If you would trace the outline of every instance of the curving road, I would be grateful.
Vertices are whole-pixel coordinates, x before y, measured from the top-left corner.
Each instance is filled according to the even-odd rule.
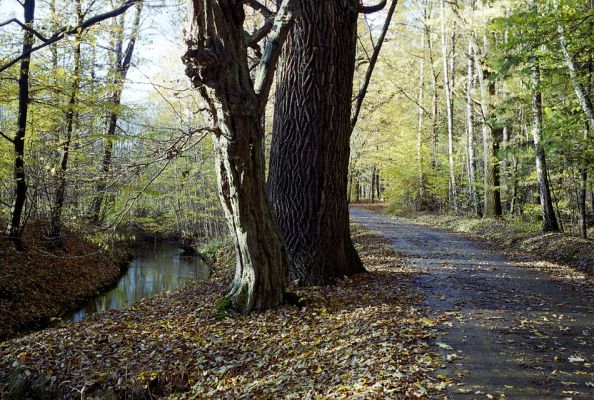
[[[438,374],[447,376],[454,383],[448,387],[448,397],[454,399],[594,399],[594,302],[590,291],[584,292],[571,283],[547,278],[543,272],[537,269],[518,266],[484,243],[438,229],[416,224],[382,214],[358,208],[351,208],[351,220],[383,234],[423,272],[414,283],[425,295],[433,317],[448,315],[446,322],[440,325],[439,337],[436,341],[436,349],[443,355],[444,365]]]

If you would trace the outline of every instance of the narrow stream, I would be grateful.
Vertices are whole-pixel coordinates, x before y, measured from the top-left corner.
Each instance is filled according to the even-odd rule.
[[[153,245],[143,245],[134,250],[134,257],[129,268],[113,289],[90,300],[78,310],[64,316],[62,321],[79,321],[90,315],[112,309],[122,308],[144,298],[148,298],[162,292],[180,288],[193,280],[203,280],[208,279],[210,268],[201,256],[181,257],[182,250],[169,243],[160,242]]]

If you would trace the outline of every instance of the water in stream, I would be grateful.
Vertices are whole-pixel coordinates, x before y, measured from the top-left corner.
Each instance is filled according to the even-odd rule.
[[[145,245],[136,249],[134,253],[134,257],[129,268],[113,289],[92,299],[77,311],[63,317],[63,321],[80,321],[88,315],[105,311],[110,309],[121,308],[131,304],[141,299],[151,297],[161,292],[180,288],[192,280],[202,280],[208,278],[210,271],[209,267],[201,256],[181,257],[181,249],[168,243],[157,243],[153,245]]]

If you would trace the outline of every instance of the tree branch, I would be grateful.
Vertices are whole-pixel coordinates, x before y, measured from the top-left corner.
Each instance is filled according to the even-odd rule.
[[[262,57],[256,71],[254,82],[254,89],[259,101],[258,107],[261,111],[265,108],[272,83],[276,66],[283,44],[294,21],[294,14],[298,0],[283,0],[273,21],[273,25],[264,49]]]
[[[270,17],[264,24],[264,25],[247,37],[246,41],[247,47],[251,47],[255,46],[258,42],[267,36],[272,29],[274,23],[274,19]]]
[[[14,139],[11,138],[6,135],[1,131],[0,132],[0,136],[12,143],[14,143]]]
[[[41,40],[41,41],[45,42],[49,40],[36,30],[29,26],[23,23],[17,19],[13,18],[8,20],[1,23],[0,22],[0,27],[2,27],[11,24],[9,23],[14,23],[18,24],[21,28],[31,33]]]
[[[381,10],[386,6],[387,2],[387,0],[382,0],[381,2],[375,5],[370,6],[366,6],[362,4],[358,4],[358,12],[361,13],[365,14],[369,14],[377,12]]]
[[[62,39],[67,35],[78,33],[90,27],[107,19],[120,15],[133,5],[144,0],[128,0],[121,6],[108,12],[94,16],[73,27],[67,26],[62,27],[57,31],[43,43],[22,54],[1,66],[0,67],[0,72],[2,72],[23,59],[28,57],[33,53],[58,41]]]
[[[357,122],[361,110],[362,104],[368,89],[373,71],[378,59],[380,51],[390,24],[398,2],[398,0],[393,0],[387,14],[382,31],[374,48],[372,56],[365,76],[363,85],[360,90],[357,96],[357,100],[351,120],[351,130],[353,130]]]
[[[246,5],[259,12],[266,18],[264,19],[268,19],[274,16],[274,12],[273,12],[263,4],[256,0],[246,0],[245,3]]]

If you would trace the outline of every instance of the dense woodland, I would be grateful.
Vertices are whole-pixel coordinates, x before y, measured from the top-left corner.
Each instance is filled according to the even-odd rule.
[[[259,2],[192,2],[187,19],[185,5],[172,1],[3,1],[0,58],[1,208],[6,237],[18,247],[26,224],[47,220],[46,240],[59,247],[63,226],[94,226],[99,241],[118,227],[136,223],[160,232],[209,241],[227,234],[226,219],[238,252],[237,284],[230,294],[240,309],[266,308],[282,301],[282,290],[260,304],[252,295],[253,273],[264,287],[285,287],[291,258],[290,278],[310,286],[363,270],[350,241],[347,202],[386,202],[394,208],[507,218],[586,237],[594,200],[592,185],[593,65],[593,4],[590,0],[448,1],[443,0],[385,1],[375,5],[319,4],[313,1]],[[179,27],[189,19],[183,33]]]
[[[212,399],[437,398],[559,398],[590,398],[594,395],[592,278],[594,274],[594,0],[66,0],[0,0],[0,398]]]

